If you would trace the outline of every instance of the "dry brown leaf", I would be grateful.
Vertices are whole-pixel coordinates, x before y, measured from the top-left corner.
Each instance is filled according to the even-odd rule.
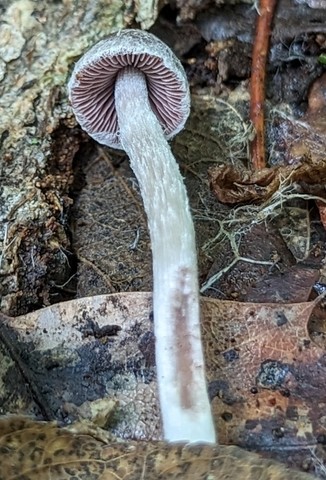
[[[85,183],[74,203],[74,223],[72,232],[74,249],[78,259],[77,274],[77,297],[81,297],[106,293],[114,293],[118,291],[148,291],[152,289],[151,254],[149,236],[147,232],[147,220],[143,210],[141,197],[133,186],[134,178],[130,170],[129,164],[125,162],[118,169],[114,167],[114,161],[116,157],[99,147],[93,161],[88,161],[85,170]]]
[[[232,478],[233,479],[241,478],[245,480],[308,480],[314,478],[307,474],[293,471],[271,460],[264,460],[255,454],[236,447],[210,446],[188,446],[146,442],[113,443],[106,445],[89,435],[74,433],[55,425],[37,422],[21,417],[14,416],[0,418],[0,480],[40,480],[51,478],[51,480],[75,480],[79,479],[108,480],[148,480],[169,479],[196,480],[202,478],[213,480]]]
[[[292,156],[296,156],[298,160],[295,164],[268,168],[258,171],[252,172],[238,169],[230,165],[217,166],[209,170],[210,184],[213,192],[222,203],[234,204],[252,202],[262,203],[267,201],[278,189],[284,180],[289,184],[294,183],[300,184],[305,192],[310,193],[324,195],[324,185],[326,181],[326,167],[325,156],[313,158],[310,156],[311,152],[305,143],[297,143],[292,146]],[[305,142],[304,137],[301,142]]]
[[[234,443],[259,448],[273,445],[278,448],[311,444],[324,429],[319,419],[323,413],[323,399],[325,395],[326,367],[323,350],[312,343],[307,332],[307,323],[315,304],[311,302],[284,305],[228,302],[217,302],[206,298],[204,306],[203,333],[206,348],[207,368],[211,393],[217,395],[213,401],[213,408],[219,431],[221,443]]]
[[[308,301],[312,293],[312,289],[313,287],[319,279],[319,273],[316,269],[304,267],[301,262],[291,267],[285,272],[280,272],[274,276],[267,276],[248,288],[245,295],[245,302],[258,303],[275,303],[279,304],[298,303]]]
[[[278,175],[279,168],[267,168],[260,171],[256,171],[252,172],[243,170],[239,170],[235,167],[231,165],[223,165],[209,169],[209,175],[210,185],[213,192],[222,203],[235,204],[244,202],[259,201],[263,201],[271,196],[278,188],[280,183],[280,179]]]

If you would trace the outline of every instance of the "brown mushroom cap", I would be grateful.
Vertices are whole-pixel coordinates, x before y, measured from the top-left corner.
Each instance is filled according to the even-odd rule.
[[[182,129],[188,117],[190,108],[190,98],[188,84],[184,70],[180,62],[170,49],[154,35],[144,31],[131,29],[121,31],[112,35],[97,44],[86,53],[76,64],[68,86],[70,100],[76,117],[82,128],[98,142],[114,148],[122,148],[119,139],[119,130],[115,106],[114,91],[116,77],[119,71],[125,67],[131,66],[145,73],[150,104],[160,123],[167,139],[171,138]]]

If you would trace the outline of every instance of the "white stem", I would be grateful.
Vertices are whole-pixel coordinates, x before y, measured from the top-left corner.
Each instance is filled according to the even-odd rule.
[[[154,289],[153,299],[154,309],[154,325],[156,341],[156,363],[164,437],[167,441],[215,442],[215,432],[207,390],[200,328],[199,291],[197,273],[197,260],[194,227],[190,212],[186,190],[177,164],[163,133],[162,128],[151,108],[149,102],[145,77],[139,70],[127,68],[118,75],[115,90],[115,98],[119,127],[121,144],[129,156],[132,168],[138,180],[148,220],[152,248]]]

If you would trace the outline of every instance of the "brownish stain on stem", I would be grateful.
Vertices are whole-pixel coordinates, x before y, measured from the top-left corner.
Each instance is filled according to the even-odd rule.
[[[174,335],[174,345],[176,362],[175,379],[175,383],[179,386],[180,390],[181,406],[185,409],[191,409],[194,405],[194,401],[192,392],[194,380],[193,375],[193,357],[190,339],[191,333],[188,328],[187,318],[189,318],[192,292],[187,293],[187,276],[191,275],[189,269],[181,268],[178,273],[177,280],[178,289],[176,291],[172,303],[172,312]]]

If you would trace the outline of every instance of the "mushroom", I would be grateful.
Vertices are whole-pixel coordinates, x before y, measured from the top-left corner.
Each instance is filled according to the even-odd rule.
[[[137,178],[148,219],[153,259],[153,300],[155,344],[158,386],[164,438],[169,441],[216,442],[214,425],[207,390],[200,326],[199,292],[195,235],[186,189],[178,166],[167,141],[182,129],[188,117],[190,108],[190,95],[185,72],[180,62],[166,45],[150,33],[132,29],[118,32],[101,41],[88,51],[76,64],[69,83],[69,96],[76,118],[81,126],[89,135],[102,144],[124,150],[128,154],[132,168]]]

